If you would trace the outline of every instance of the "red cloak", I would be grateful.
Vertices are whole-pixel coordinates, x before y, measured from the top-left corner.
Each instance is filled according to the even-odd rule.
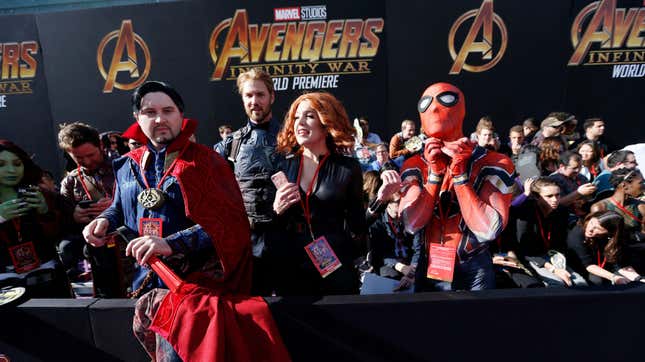
[[[167,154],[186,148],[171,172],[178,182],[184,199],[186,216],[201,226],[210,237],[223,267],[223,277],[219,279],[206,278],[198,273],[193,273],[186,278],[187,282],[164,298],[152,322],[151,329],[169,341],[182,359],[186,361],[286,361],[290,360],[267,304],[261,297],[249,297],[251,282],[251,250],[249,225],[238,184],[226,161],[209,148],[189,141],[197,126],[196,120],[184,119],[180,135],[167,147]],[[134,123],[123,135],[145,144],[149,141],[138,124]],[[126,155],[139,163],[146,149],[142,147],[131,152]]]

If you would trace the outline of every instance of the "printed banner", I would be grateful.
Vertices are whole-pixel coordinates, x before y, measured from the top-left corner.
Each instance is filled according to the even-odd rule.
[[[199,120],[198,137],[218,133],[209,121],[211,110],[219,104],[208,89],[208,58],[207,47],[208,35],[202,26],[204,21],[200,3],[188,2],[127,6],[45,14],[37,16],[42,45],[46,52],[46,70],[54,124],[71,121],[82,121],[92,125],[101,131],[123,131],[133,122],[131,96],[134,89],[147,80],[160,80],[169,82],[181,93],[185,103],[185,116]]]
[[[13,141],[31,155],[35,155],[34,162],[54,172],[58,165],[58,160],[55,152],[56,146],[55,138],[50,137],[53,133],[46,81],[44,73],[43,50],[38,34],[35,19],[32,15],[0,16],[0,139],[8,139]]]
[[[589,117],[602,117],[607,125],[605,134],[610,142],[621,147],[628,144],[645,142],[642,132],[635,131],[634,126],[642,124],[645,119],[642,109],[645,84],[645,3],[636,0],[628,1],[603,0],[601,1],[575,1],[567,35],[569,39],[569,45],[565,54],[567,71],[567,109],[582,119]]]
[[[416,2],[402,4],[382,1],[269,2],[249,1],[229,2],[204,0],[117,7],[2,17],[0,41],[0,137],[16,140],[37,157],[36,162],[58,175],[62,167],[62,152],[56,152],[56,134],[59,122],[84,121],[103,131],[122,131],[132,122],[131,91],[146,80],[163,80],[172,83],[184,97],[187,115],[200,121],[197,133],[199,143],[211,145],[219,141],[217,126],[227,123],[240,128],[247,120],[235,82],[237,75],[253,67],[261,67],[272,75],[277,93],[272,115],[281,121],[290,103],[304,91],[323,90],[335,94],[344,104],[351,119],[360,115],[369,117],[371,131],[379,133],[385,140],[399,130],[402,119],[418,120],[416,102],[427,85],[445,80],[459,86],[465,94],[467,114],[463,131],[470,133],[481,116],[490,115],[500,136],[527,117],[535,117],[539,123],[551,111],[569,111],[581,121],[594,115],[606,118],[608,142],[619,145],[641,141],[643,137],[629,127],[642,119],[642,92],[645,76],[645,6],[641,0],[550,0],[526,3],[509,0],[466,0],[458,2]]]
[[[272,75],[276,92],[276,100],[273,107],[273,116],[282,121],[290,103],[301,94],[308,91],[321,90],[330,92],[343,102],[351,119],[363,115],[369,117],[372,130],[384,131],[386,122],[386,88],[385,35],[387,26],[384,14],[385,6],[383,1],[357,2],[336,1],[292,3],[288,6],[274,2],[261,2],[240,1],[236,2],[208,2],[207,10],[210,35],[208,46],[211,61],[209,78],[212,91],[218,95],[218,101],[228,106],[223,109],[218,109],[214,116],[222,123],[231,123],[237,128],[247,122],[235,84],[236,76],[252,67],[260,67]]]

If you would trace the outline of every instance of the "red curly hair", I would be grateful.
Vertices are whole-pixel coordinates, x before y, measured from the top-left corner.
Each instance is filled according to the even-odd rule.
[[[299,105],[304,101],[309,101],[313,109],[317,112],[323,127],[327,132],[326,142],[328,147],[331,152],[344,153],[353,147],[355,141],[354,136],[356,132],[350,122],[345,109],[341,102],[331,94],[326,92],[311,92],[299,96],[291,105],[286,115],[282,128],[277,137],[277,150],[282,153],[289,153],[295,151],[302,152],[296,140],[294,128],[296,111]]]

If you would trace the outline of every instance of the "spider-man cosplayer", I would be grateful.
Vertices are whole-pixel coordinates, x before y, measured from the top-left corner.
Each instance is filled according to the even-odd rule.
[[[425,243],[419,248],[421,253],[416,270],[415,289],[419,291],[460,289],[473,290],[493,288],[495,281],[492,260],[488,245],[498,237],[508,222],[510,202],[512,197],[514,168],[511,160],[503,155],[478,146],[463,136],[462,127],[465,111],[465,97],[457,87],[446,83],[436,83],[426,89],[418,103],[418,109],[424,133],[428,137],[423,152],[406,160],[401,170],[401,179],[406,186],[399,210],[409,233],[414,233],[425,227]]]

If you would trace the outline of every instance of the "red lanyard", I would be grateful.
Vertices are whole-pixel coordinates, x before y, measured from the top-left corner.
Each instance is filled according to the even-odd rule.
[[[19,245],[22,242],[21,225],[20,218],[15,218],[11,220],[13,221],[12,222],[16,232]]]
[[[398,228],[397,229],[392,221],[392,219],[388,214],[387,217],[388,223],[393,234],[395,238],[395,242],[397,246],[399,249],[403,249],[402,241],[401,233]]]
[[[551,244],[550,240],[551,236],[551,230],[549,230],[547,234],[545,236],[541,218],[538,211],[536,209],[536,218],[537,220],[540,233],[544,241],[545,246],[547,250],[549,249]]]
[[[307,189],[305,200],[300,200],[310,232],[312,239],[315,239],[314,236],[311,224],[311,216],[309,204],[309,198],[312,192],[320,170],[328,157],[329,153],[328,152],[320,161],[315,171],[315,173]],[[299,188],[300,186],[301,175],[302,171],[304,162],[304,155],[301,155],[301,161],[299,167],[297,179],[297,184]]]
[[[183,147],[177,157],[173,161],[169,167],[164,173],[156,186],[157,189],[161,189],[163,182],[172,170],[177,162],[181,157],[187,148],[190,143],[191,142],[187,142]],[[145,174],[145,170],[143,164],[143,156],[139,165],[140,166],[141,174],[144,183],[147,189],[151,188]]]
[[[629,216],[638,223],[642,223],[642,221],[633,214],[622,205],[619,204],[614,198],[615,197],[611,197],[610,199],[618,208]]]
[[[388,223],[393,234],[394,234],[395,238],[398,236],[398,230],[397,230],[392,222],[391,218],[388,214],[387,219]]]
[[[450,200],[444,214],[443,206],[442,208],[441,191],[439,195],[438,205],[438,209],[440,221],[440,240],[442,245],[444,244],[445,228],[447,223],[447,219],[449,216],[450,208],[453,201],[453,194],[450,190],[452,187],[452,175],[449,169],[444,179],[448,179],[448,185],[445,191],[450,192]]]
[[[80,181],[82,187],[85,193],[89,200],[93,200],[92,196],[89,191],[85,183],[84,179],[84,175],[82,172],[81,166],[79,164],[77,170],[78,177]],[[109,196],[106,192],[105,195],[107,199]]]
[[[603,260],[601,264],[600,259],[600,252],[601,251],[597,250],[597,259],[598,263],[597,265],[604,269],[604,267],[606,263],[606,256],[603,257]]]
[[[598,176],[599,172],[595,164],[593,165],[591,165],[590,169],[589,167],[590,172],[593,176],[594,178]]]

